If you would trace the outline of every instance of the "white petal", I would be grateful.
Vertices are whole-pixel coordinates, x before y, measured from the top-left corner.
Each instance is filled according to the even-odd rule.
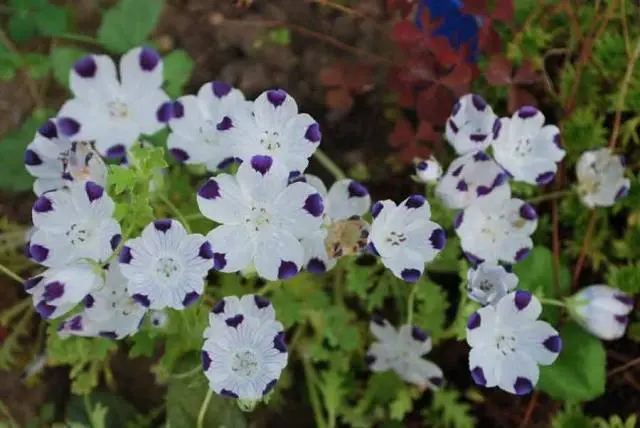
[[[304,174],[304,181],[306,182],[315,188],[318,193],[319,193],[326,199],[328,192],[326,187],[322,180],[318,177],[314,175],[310,174]]]
[[[561,348],[561,340],[556,330],[547,323],[542,321],[536,321],[527,325],[523,328],[518,328],[516,334],[516,349],[530,356],[537,363],[543,365],[551,365],[557,358]]]
[[[161,106],[170,100],[166,93],[162,90],[156,89],[146,91],[141,95],[135,98],[128,98],[128,103],[131,110],[132,119],[137,125],[139,129],[139,133],[150,135],[154,134],[165,126],[165,123],[160,120],[159,114],[159,110]]]
[[[369,369],[374,372],[381,372],[389,370],[394,362],[396,355],[387,345],[379,342],[376,342],[372,344],[367,353]]]
[[[494,125],[497,119],[491,108],[482,97],[475,94],[467,94],[459,99],[454,106],[452,114],[449,118],[446,125],[446,137],[458,154],[463,154],[475,150],[481,150],[487,147],[492,141],[494,137]]]
[[[537,365],[531,357],[524,353],[519,352],[515,352],[504,355],[499,368],[499,373],[498,386],[502,389],[513,394],[525,395],[531,392],[533,388],[537,383],[539,378],[539,370]]]
[[[336,264],[336,260],[329,258],[325,244],[327,233],[326,229],[318,229],[318,231],[313,234],[303,238],[300,241],[305,253],[305,260],[304,264],[307,271],[314,273],[324,273],[333,268]]]
[[[310,157],[316,150],[320,142],[321,134],[320,136],[319,126],[310,115],[305,113],[296,115],[289,119],[284,127],[282,134],[283,149],[287,151],[290,155],[305,159]]]
[[[504,236],[498,248],[498,259],[512,264],[522,260],[526,257],[533,247],[533,241],[528,235],[513,234]]]
[[[119,66],[122,85],[124,91],[134,99],[137,97],[143,97],[152,91],[159,89],[163,82],[163,61],[153,49],[146,47],[137,47],[130,50],[121,58]]]
[[[298,106],[294,99],[282,89],[264,91],[254,102],[254,112],[257,125],[265,129],[273,129],[276,127],[283,126],[287,121],[298,113]]]
[[[469,345],[473,348],[481,348],[489,345],[494,346],[495,344],[496,331],[497,323],[502,321],[498,320],[495,308],[491,306],[487,306],[482,308],[470,315],[467,323],[466,334],[466,339]]]
[[[238,169],[236,176],[239,185],[245,197],[252,201],[266,204],[274,201],[288,185],[288,171],[283,165],[273,158],[266,156],[256,156],[243,162]]]
[[[560,131],[558,127],[554,125],[545,125],[535,137],[532,143],[534,152],[536,157],[548,159],[554,162],[560,162],[564,157],[566,153],[560,146],[559,148]]]
[[[406,248],[421,256],[425,262],[431,262],[444,247],[445,241],[445,233],[442,227],[435,222],[427,221],[422,224],[416,222],[410,227],[406,229],[407,240],[405,243]]]
[[[109,99],[110,95],[119,89],[120,85],[117,79],[115,64],[109,56],[105,55],[91,55],[76,62],[70,72],[70,88],[76,98],[87,100],[91,102],[102,102]]]
[[[371,199],[368,190],[355,180],[347,179],[336,181],[329,191],[326,201],[328,215],[333,221],[340,220],[345,220],[355,216],[362,216],[369,210],[371,203]]]
[[[220,225],[207,234],[207,239],[211,242],[214,255],[214,267],[223,272],[235,272],[246,268],[252,262],[254,255],[254,240],[243,226]]]
[[[493,387],[498,384],[499,366],[502,362],[503,356],[494,346],[481,346],[479,347],[473,347],[469,353],[469,368],[472,378],[477,385],[488,387]]]
[[[65,101],[58,114],[58,118],[70,118],[76,121],[80,125],[77,133],[72,138],[83,141],[91,141],[100,138],[104,139],[105,135],[109,133],[109,113],[106,107],[106,101],[99,100],[95,101],[77,98]],[[98,151],[103,155],[110,146]]]
[[[378,316],[373,317],[369,324],[370,331],[378,340],[384,343],[395,344],[398,338],[398,333],[391,323],[389,321]]]
[[[319,228],[322,221],[322,215],[324,211],[324,205],[321,195],[317,193],[313,187],[305,183],[297,182],[288,186],[276,199],[273,203],[274,214],[274,220],[280,228],[286,230],[296,237],[301,238],[309,235]]]
[[[519,136],[533,136],[538,134],[542,128],[545,122],[545,117],[539,110],[534,107],[528,106],[524,106],[514,113],[511,119],[512,120],[511,127],[512,137]]]
[[[304,261],[304,251],[300,243],[293,235],[286,231],[273,228],[263,228],[258,236],[257,247],[255,255],[255,266],[258,274],[267,280],[286,279],[291,277],[298,273],[301,268]]]
[[[427,386],[433,390],[438,390],[444,382],[444,376],[442,371],[439,366],[430,361],[422,359],[417,359],[413,365],[413,369],[420,380],[419,386]]]
[[[393,256],[388,257],[382,256],[381,259],[383,264],[392,271],[395,276],[408,282],[416,282],[424,272],[424,266],[425,262],[420,255],[410,250],[406,249],[405,250],[396,252]]]
[[[542,308],[540,301],[530,293],[526,291],[517,291],[509,294],[500,300],[496,306],[496,312],[498,317],[499,323],[503,325],[518,326],[523,327],[537,320],[540,315]]]
[[[430,351],[432,347],[432,339],[428,334],[418,327],[411,325],[405,324],[400,327],[398,335],[398,340],[418,356],[424,355]]]
[[[204,216],[219,223],[228,224],[238,224],[243,221],[249,210],[248,203],[243,192],[238,184],[235,177],[228,174],[220,174],[206,181],[198,192],[197,201],[200,210]]]
[[[206,83],[200,87],[197,96],[198,100],[203,103],[205,109],[209,114],[209,116],[215,119],[219,122],[222,117],[226,115],[238,105],[244,104],[245,100],[244,94],[240,90],[233,88],[229,85],[223,82],[217,81]]]

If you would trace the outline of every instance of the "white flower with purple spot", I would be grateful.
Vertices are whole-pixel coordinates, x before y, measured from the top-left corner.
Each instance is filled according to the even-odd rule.
[[[492,200],[492,204],[478,203],[472,204],[459,213],[454,220],[454,227],[461,241],[461,245],[466,257],[475,265],[485,262],[496,263],[500,261],[511,264],[521,261],[527,256],[533,246],[531,237],[537,226],[537,214],[533,207],[524,201],[512,198],[503,200]]]
[[[122,274],[117,263],[112,263],[106,273],[106,278],[103,285],[98,289],[93,291],[84,298],[84,310],[64,321],[59,327],[58,334],[62,337],[72,335],[90,337],[104,337],[118,339],[131,335],[138,331],[145,315],[146,309],[131,298],[127,292],[127,280]]]
[[[613,340],[621,338],[624,334],[629,321],[629,314],[634,306],[634,300],[632,296],[617,289],[604,285],[591,285],[581,290],[568,300],[569,314],[585,329],[597,337],[604,340]]]
[[[630,180],[624,177],[624,158],[620,155],[613,155],[609,149],[604,148],[596,150],[584,152],[579,159],[576,167],[576,171],[578,182],[578,192],[583,203],[589,207],[602,206],[607,207],[611,206],[621,198],[627,195],[630,187]]]
[[[34,193],[39,196],[48,191],[56,190],[66,187],[71,181],[92,181],[104,186],[106,182],[107,171],[103,161],[93,149],[91,143],[85,142],[74,142],[60,132],[55,122],[59,121],[64,122],[64,118],[48,120],[36,133],[35,137],[27,147],[24,157],[25,167],[30,174],[36,178],[34,185]]]
[[[206,217],[221,224],[208,233],[207,238],[212,244],[215,269],[224,272],[235,272],[253,267],[261,277],[270,280],[289,278],[297,274],[304,262],[304,249],[298,240],[313,235],[320,227],[324,211],[323,198],[311,185],[301,182],[288,183],[289,174],[287,169],[269,156],[254,156],[241,164],[235,177],[225,173],[209,179],[198,191],[197,201],[201,212]]]
[[[32,295],[34,305],[37,312],[45,319],[52,319],[60,317],[70,311],[90,293],[98,289],[102,284],[102,276],[93,267],[85,263],[76,263],[62,267],[49,269],[42,274],[31,278],[25,281],[24,286],[26,292]]]
[[[149,312],[149,321],[154,328],[162,329],[168,324],[169,318],[167,314],[164,310],[154,310]]]
[[[494,305],[504,296],[517,287],[518,281],[518,277],[500,265],[493,263],[484,262],[474,268],[470,268],[467,273],[467,288],[468,296],[473,300],[483,305]]]
[[[321,135],[319,124],[309,115],[305,113],[299,113],[297,104],[293,98],[282,89],[264,91],[252,104],[247,104],[247,108],[236,108],[222,121],[220,129],[226,132],[236,148],[238,158],[247,161],[256,155],[272,157],[277,162],[283,164],[289,172],[295,171],[300,172],[304,171],[308,164],[308,159],[314,152],[320,143]]]
[[[423,160],[417,159],[414,163],[415,167],[416,175],[421,182],[426,183],[437,183],[442,175],[443,172],[442,167],[435,157],[432,156],[427,159]]]
[[[75,97],[64,104],[58,115],[66,120],[63,124],[58,123],[63,135],[74,135],[74,139],[95,141],[96,148],[102,155],[115,158],[122,158],[129,147],[134,144],[141,134],[151,135],[162,129],[171,118],[173,109],[168,96],[161,88],[163,81],[163,64],[161,58],[153,49],[146,47],[138,47],[129,51],[121,58],[119,66],[119,78],[113,60],[105,55],[91,55],[76,61],[70,74],[70,88]]]
[[[215,172],[229,160],[236,157],[234,146],[228,136],[228,128],[231,124],[229,117],[234,108],[247,109],[247,103],[242,92],[223,82],[214,81],[205,84],[199,90],[197,96],[191,95],[182,96],[173,103],[173,118],[168,122],[172,132],[168,136],[167,144],[170,153],[179,161],[188,164],[205,164],[210,171]]]
[[[561,148],[560,139],[560,133],[558,127],[554,125],[544,125],[546,117],[537,109],[530,106],[524,106],[514,113],[512,118],[500,118],[500,129],[493,144],[493,153],[495,158],[510,174],[516,180],[539,185],[547,184],[552,181],[557,170],[557,164],[565,157],[565,151]]]
[[[491,143],[500,131],[500,125],[498,117],[495,115],[492,109],[482,97],[476,94],[467,94],[460,98],[453,107],[452,113],[446,123],[446,131],[445,136],[458,154],[462,155],[474,151],[486,149]]]
[[[446,242],[446,237],[443,227],[429,220],[431,213],[429,204],[422,195],[415,194],[409,197],[397,206],[392,200],[386,200],[377,202],[372,206],[371,211],[374,218],[369,239],[369,249],[375,254],[380,256],[384,265],[392,271],[394,275],[408,282],[416,282],[423,273],[425,263],[433,260],[444,247]]]
[[[492,159],[484,151],[476,151],[462,156],[454,160],[436,187],[436,194],[447,207],[453,209],[459,209],[464,208],[477,201],[485,201],[492,203],[491,201],[507,199],[512,195],[508,181],[508,174]]]
[[[538,320],[542,309],[539,300],[526,291],[516,291],[505,296],[494,306],[486,306],[469,316],[466,332],[467,343],[472,347],[469,356],[469,366],[473,380],[478,385],[488,387],[498,387],[512,394],[523,395],[530,393],[539,380],[539,365],[550,365],[557,359],[562,347],[562,341],[557,331],[548,323]]]
[[[318,273],[323,273],[333,268],[338,258],[342,256],[357,254],[365,249],[369,232],[369,225],[361,218],[370,208],[371,200],[367,189],[357,181],[349,179],[340,180],[334,183],[328,192],[321,180],[315,176],[306,174],[295,181],[303,181],[313,186],[323,198],[325,208],[322,223],[322,227],[300,241],[305,251],[305,266],[307,271]]]
[[[213,254],[211,245],[201,234],[188,234],[180,222],[170,219],[156,220],[145,227],[140,237],[126,241],[120,252],[118,261],[123,274],[128,280],[128,292],[135,301],[150,309],[161,309],[167,307],[175,309],[182,309],[194,303],[202,294],[204,287],[204,278],[212,267]]]
[[[283,324],[275,320],[275,314],[268,300],[255,295],[248,295],[239,300],[236,296],[226,297],[215,306],[209,319],[209,326],[204,333],[205,340],[202,352],[203,369],[209,381],[210,388],[220,395],[243,400],[260,400],[272,390],[287,364],[288,355]]]
[[[91,181],[83,183],[71,183],[69,189],[63,189],[45,193],[35,201],[32,211],[32,216],[35,229],[29,244],[29,255],[34,261],[49,267],[61,267],[73,262],[85,259],[102,262],[108,259],[120,242],[121,236],[120,224],[112,217],[115,208],[113,200],[106,194],[103,187]]]
[[[373,343],[365,356],[365,360],[370,369],[375,372],[381,372],[389,370],[395,371],[402,380],[417,385],[421,388],[438,389],[443,385],[444,379],[442,370],[435,363],[421,358],[432,350],[432,342],[431,337],[418,327],[406,324],[401,326],[398,331],[386,320],[374,315],[370,324],[370,330],[378,341]]]

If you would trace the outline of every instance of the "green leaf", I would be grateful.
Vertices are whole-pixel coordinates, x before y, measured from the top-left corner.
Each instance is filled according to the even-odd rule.
[[[87,55],[86,51],[73,47],[56,47],[51,52],[50,59],[54,78],[64,87],[68,88],[70,72],[74,63],[79,59]]]
[[[146,41],[158,22],[164,5],[164,0],[120,0],[118,4],[105,13],[101,24],[98,30],[98,40],[105,48],[115,53],[123,53],[130,49],[139,45]]]
[[[48,73],[50,68],[50,64],[49,59],[47,56],[35,53],[28,53],[23,55],[24,63],[31,78],[36,80],[44,78]]]
[[[607,281],[610,286],[618,288],[623,291],[631,294],[640,293],[640,264],[630,264],[625,266],[619,267],[612,265],[609,268],[607,276]]]
[[[472,428],[476,426],[476,420],[471,413],[471,406],[467,403],[461,401],[460,393],[454,389],[442,389],[434,393],[432,408],[422,412],[427,422],[432,422],[435,426],[439,426],[455,428]]]
[[[33,112],[30,118],[27,119],[20,130],[10,132],[5,138],[0,141],[0,159],[3,159],[2,166],[0,169],[0,189],[19,191],[23,191],[32,189],[33,179],[26,171],[23,160],[26,147],[33,139],[37,130],[47,119],[55,113],[47,109],[38,109]]]
[[[196,379],[171,377],[168,385],[166,405],[167,409],[167,426],[174,428],[195,428],[198,415],[208,389],[208,383],[203,373],[199,372]],[[203,427],[247,428],[248,424],[243,414],[239,409],[234,399],[225,398],[213,393],[204,416]],[[202,363],[197,356],[191,356],[180,361],[177,367],[177,372],[185,372]]]
[[[592,400],[604,393],[606,377],[606,354],[601,341],[588,333],[575,323],[566,323],[559,329],[563,344],[562,350],[558,358],[551,366],[540,366],[540,379],[537,388],[545,392],[555,399],[582,401]]]
[[[446,312],[449,305],[446,293],[439,285],[429,280],[423,276],[414,286],[418,287],[416,297],[416,304],[414,316],[414,324],[429,332],[434,341],[438,340],[444,331],[446,319]]]
[[[26,42],[36,36],[37,32],[37,25],[27,13],[19,13],[14,15],[9,19],[8,26],[8,31],[10,36],[15,42],[20,43]]]
[[[569,406],[567,405],[565,410],[557,413],[554,416],[552,420],[552,428],[588,428],[593,426],[591,419],[587,416],[583,414],[579,406]]]
[[[273,29],[268,33],[269,39],[272,43],[282,46],[286,46],[290,45],[291,41],[291,37],[289,29],[285,27],[281,27]]]
[[[144,331],[140,331],[130,338],[133,344],[129,352],[129,357],[133,358],[141,356],[145,356],[149,357],[153,356],[155,349],[156,337],[149,334],[149,332],[142,330]]]
[[[134,421],[138,417],[138,413],[132,405],[119,396],[106,391],[93,391],[86,397],[76,395],[72,395],[65,408],[65,420],[67,423],[72,422],[94,427],[91,423],[96,409],[99,406],[108,410],[104,422],[104,428],[118,428],[127,427],[127,424]],[[90,404],[90,409],[85,408],[85,399]],[[91,414],[86,413],[91,409]]]
[[[164,67],[165,87],[166,91],[170,97],[175,98],[179,97],[182,93],[184,87],[188,82],[192,74],[194,66],[194,62],[187,52],[183,50],[175,50],[165,57],[163,61]]]
[[[68,29],[69,14],[67,10],[61,7],[51,4],[46,4],[35,10],[33,16],[39,33],[45,36],[55,36],[63,33]]]
[[[390,405],[390,419],[397,421],[402,421],[407,413],[413,409],[413,398],[410,390],[406,388],[402,388],[396,392],[398,392],[396,396]]]

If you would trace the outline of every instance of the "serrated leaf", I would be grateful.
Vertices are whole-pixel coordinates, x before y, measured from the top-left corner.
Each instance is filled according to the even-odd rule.
[[[120,0],[117,5],[110,9],[104,14],[102,22],[98,30],[98,40],[105,48],[115,53],[123,53],[130,49],[144,43],[157,24],[164,6],[164,0]]]
[[[505,86],[511,84],[512,72],[513,71],[511,61],[504,57],[499,55],[491,57],[484,72],[484,76],[489,84],[495,86]]]
[[[608,285],[618,288],[623,291],[631,294],[640,293],[640,264],[630,264],[625,266],[619,267],[612,265],[609,268],[607,279]]]
[[[390,404],[389,408],[390,412],[390,419],[397,421],[402,421],[407,413],[409,413],[413,408],[413,398],[411,392],[408,388],[403,388],[398,390],[395,398]]]

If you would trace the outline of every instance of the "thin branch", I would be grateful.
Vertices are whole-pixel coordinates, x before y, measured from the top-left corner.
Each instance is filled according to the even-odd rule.
[[[583,269],[587,251],[589,247],[592,236],[594,232],[596,223],[597,215],[597,211],[593,210],[588,221],[587,228],[583,242],[576,265],[573,276],[572,281],[572,290],[577,289],[580,276]]]
[[[625,371],[625,370],[634,366],[640,364],[640,357],[638,357],[618,367],[613,369],[607,373],[607,377],[609,377],[613,376],[618,373]]]
[[[523,419],[520,425],[520,428],[526,428],[526,427],[529,423],[533,414],[533,411],[537,403],[539,395],[539,392],[536,390],[532,396],[524,415]]]

